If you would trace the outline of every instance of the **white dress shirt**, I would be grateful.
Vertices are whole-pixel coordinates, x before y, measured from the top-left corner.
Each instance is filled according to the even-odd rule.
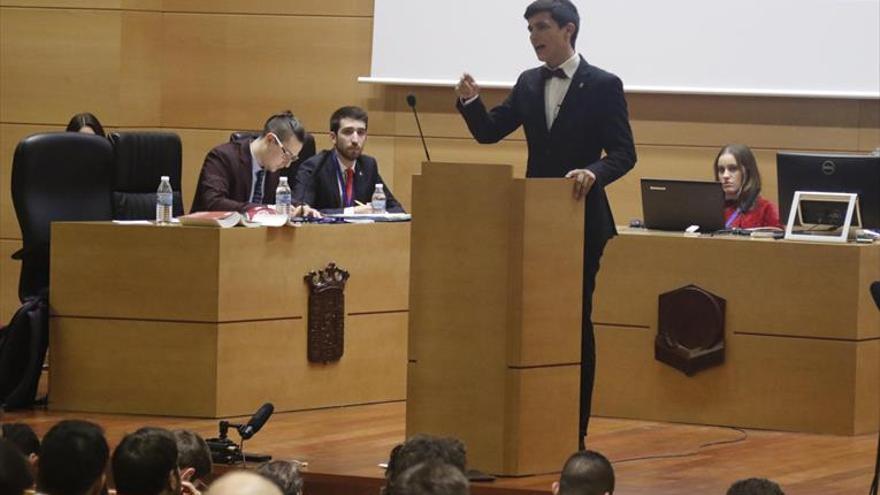
[[[578,68],[580,60],[580,54],[576,53],[559,66],[568,77],[564,79],[557,77],[551,77],[545,81],[545,89],[544,93],[545,105],[545,113],[548,130],[551,129],[560,109],[565,96],[571,84],[572,78]],[[548,65],[547,68],[552,70]]]

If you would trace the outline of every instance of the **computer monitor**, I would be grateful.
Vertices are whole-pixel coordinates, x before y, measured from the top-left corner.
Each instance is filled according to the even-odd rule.
[[[780,218],[783,223],[787,221],[795,191],[836,192],[853,193],[858,194],[863,229],[880,229],[880,154],[843,154],[780,152],[777,155],[777,175]]]

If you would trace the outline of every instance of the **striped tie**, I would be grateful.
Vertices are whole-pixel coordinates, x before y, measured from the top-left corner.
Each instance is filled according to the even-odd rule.
[[[252,203],[262,204],[263,200],[263,185],[265,173],[265,169],[260,169],[257,173],[255,182],[254,186],[254,190],[252,198]]]

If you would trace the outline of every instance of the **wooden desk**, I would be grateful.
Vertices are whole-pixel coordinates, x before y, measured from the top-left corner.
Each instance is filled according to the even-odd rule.
[[[306,225],[299,228],[266,229],[127,226],[105,223],[57,223],[52,226],[50,357],[50,408],[60,410],[156,414],[182,416],[219,417],[250,414],[265,401],[273,402],[277,411],[284,411],[405,399],[409,269],[409,224],[333,225]],[[324,268],[331,260],[351,274],[345,293],[345,352],[340,362],[313,365],[306,360],[307,287],[302,278],[307,272]]]
[[[715,237],[687,238],[680,234],[623,230],[606,248],[597,285],[593,318],[596,325],[598,368],[593,412],[597,415],[656,420],[850,435],[877,431],[880,412],[880,315],[868,292],[869,283],[880,278],[880,245],[843,245]],[[726,363],[690,377],[653,359],[659,294],[693,283],[726,299]]]

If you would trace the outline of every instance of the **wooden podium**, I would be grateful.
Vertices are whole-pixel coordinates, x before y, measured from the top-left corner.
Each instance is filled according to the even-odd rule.
[[[460,438],[467,446],[469,465],[499,475],[523,475],[558,471],[567,457],[577,449],[581,323],[584,203],[573,199],[571,182],[563,179],[515,179],[509,165],[426,163],[422,175],[413,177],[413,220],[411,234],[409,356],[407,392],[407,436],[422,433]]]

